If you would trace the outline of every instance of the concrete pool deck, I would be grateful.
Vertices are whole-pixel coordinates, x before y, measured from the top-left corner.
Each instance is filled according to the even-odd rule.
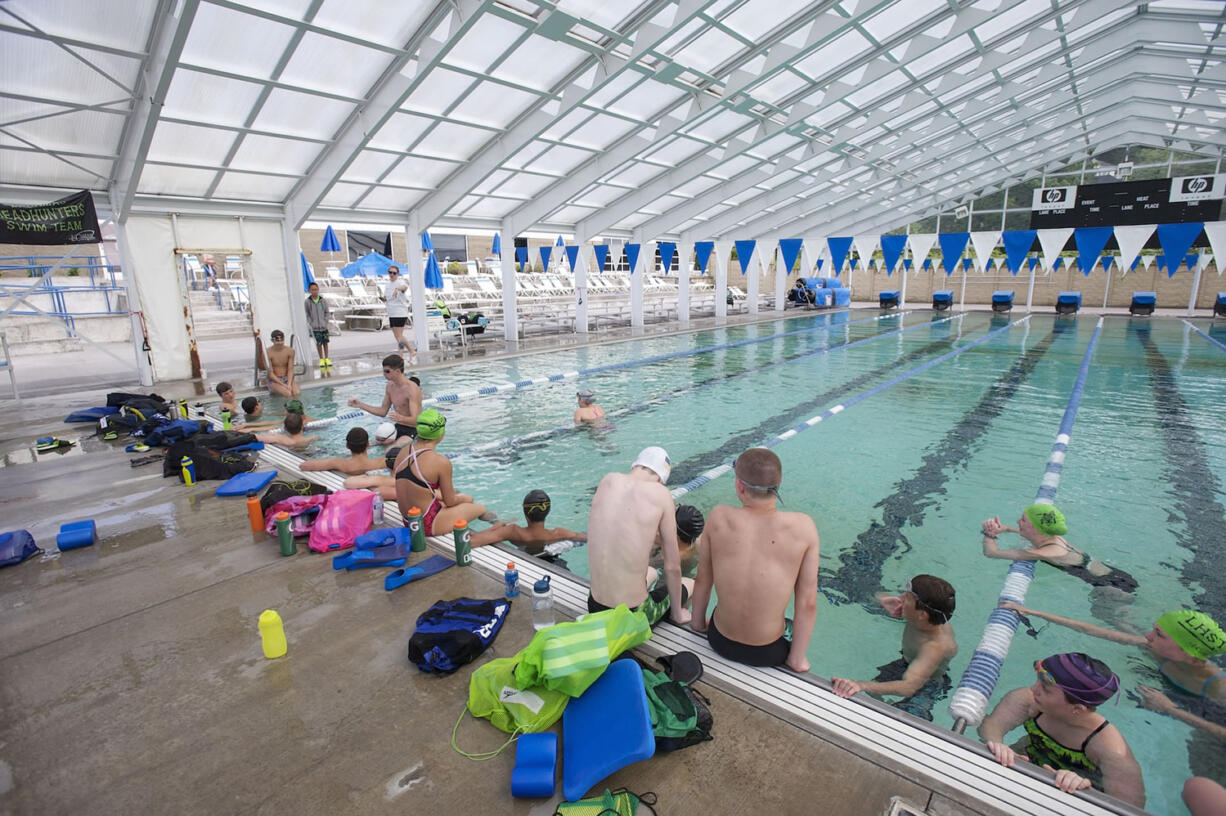
[[[130,469],[121,445],[86,437],[66,454],[34,455],[31,440],[45,433],[76,440],[90,429],[61,423],[67,409],[97,403],[98,393],[75,392],[69,397],[35,397],[0,419],[0,492],[6,529],[26,528],[51,553],[0,572],[0,712],[0,812],[17,814],[471,812],[551,814],[558,800],[513,800],[508,793],[513,747],[492,761],[476,763],[452,751],[450,733],[462,709],[472,665],[445,679],[423,675],[406,661],[406,645],[416,617],[438,598],[499,596],[503,584],[492,565],[508,556],[488,547],[471,570],[456,568],[390,593],[382,590],[383,569],[335,573],[327,557],[307,551],[282,559],[272,538],[250,534],[243,500],[216,498],[212,482],[188,488],[160,475],[160,464]],[[657,793],[656,812],[881,814],[897,796],[940,816],[1023,812],[1015,805],[992,805],[994,786],[1033,802],[1033,813],[1106,813],[1094,800],[1069,797],[1024,775],[998,768],[971,749],[945,744],[957,758],[944,773],[925,772],[906,756],[925,736],[917,726],[890,723],[880,708],[839,700],[815,683],[802,706],[787,697],[803,684],[787,672],[754,670],[742,676],[709,656],[696,636],[665,625],[641,653],[689,648],[702,654],[709,671],[698,688],[712,700],[716,740],[632,766],[608,779],[607,785]],[[262,657],[255,619],[263,608],[277,608],[285,622],[290,654],[273,662]],[[478,660],[511,655],[532,637],[526,603],[517,604],[493,648]],[[96,518],[100,540],[93,546],[54,555],[54,534],[60,522]],[[506,736],[481,721],[464,719],[458,741],[468,752],[495,749]],[[563,609],[575,609],[576,586],[559,597]],[[899,735],[897,753],[868,746],[891,744],[891,728]],[[168,397],[187,396],[170,383],[155,389]]]

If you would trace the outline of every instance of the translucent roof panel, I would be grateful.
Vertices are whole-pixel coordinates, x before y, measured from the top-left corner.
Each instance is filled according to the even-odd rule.
[[[191,4],[129,0],[122,15],[99,16],[86,0],[0,3],[0,93],[5,99],[0,130],[0,193],[54,197],[82,186],[119,201],[131,211],[165,212],[164,195],[181,211],[270,210],[403,226],[411,213],[424,224],[490,227],[495,220],[505,236],[537,230],[626,239],[634,228],[648,241],[689,230],[694,238],[760,237],[786,233],[864,234],[916,220],[953,200],[975,196],[1126,143],[1185,152],[1197,161],[1219,161],[1226,139],[1226,51],[1221,4],[1181,0],[958,0],[837,0],[717,0],[692,4],[638,0],[500,0],[494,3],[391,4],[378,0],[201,0]]]

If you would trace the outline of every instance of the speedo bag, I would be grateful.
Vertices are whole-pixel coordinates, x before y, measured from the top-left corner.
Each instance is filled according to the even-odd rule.
[[[311,530],[308,546],[314,551],[323,552],[352,547],[356,537],[368,531],[373,524],[373,508],[374,494],[366,490],[342,490],[329,495]]]
[[[21,563],[27,558],[42,551],[36,544],[34,539],[29,531],[23,529],[8,532],[0,533],[0,567],[15,565]]]
[[[422,671],[439,674],[450,674],[475,659],[493,642],[504,624],[511,602],[505,599],[487,600],[459,598],[451,601],[441,600],[435,603],[416,620],[416,628],[408,643],[408,659]]]
[[[564,692],[539,686],[519,690],[515,683],[515,669],[518,657],[492,659],[476,669],[471,675],[467,709],[474,717],[487,719],[497,728],[509,734],[539,732],[547,730],[558,721],[571,697]]]

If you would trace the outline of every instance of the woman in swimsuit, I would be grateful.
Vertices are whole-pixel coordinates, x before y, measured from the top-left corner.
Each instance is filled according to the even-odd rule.
[[[1007,693],[977,729],[993,755],[1006,768],[1022,758],[1055,772],[1055,785],[1067,793],[1092,787],[1143,809],[1146,797],[1140,767],[1121,733],[1095,709],[1119,693],[1119,679],[1105,664],[1082,653],[1057,654],[1035,663],[1036,683]],[[1011,747],[1003,743],[1005,736],[1020,725],[1027,735]]]
[[[1096,587],[1111,587],[1130,594],[1136,591],[1137,582],[1130,574],[1102,563],[1071,545],[1061,536],[1069,530],[1062,513],[1052,505],[1034,504],[1026,508],[1019,519],[1017,528],[1004,525],[998,516],[983,522],[983,554],[990,558],[1043,561]],[[1003,550],[998,547],[997,537],[1002,532],[1016,533],[1029,542],[1031,547]]]
[[[1226,704],[1226,672],[1207,658],[1226,652],[1226,635],[1210,616],[1202,612],[1187,610],[1171,611],[1159,617],[1149,632],[1143,635],[1120,631],[1049,613],[1031,609],[1012,602],[1005,602],[1000,605],[1021,614],[1035,616],[1082,633],[1124,644],[1145,648],[1158,659],[1158,668],[1168,681],[1189,694]],[[1226,728],[1178,708],[1165,694],[1148,686],[1138,685],[1137,690],[1143,698],[1145,707],[1170,716],[1226,740]]]
[[[452,484],[452,463],[435,449],[444,436],[446,418],[436,409],[430,409],[419,414],[417,425],[417,441],[403,447],[396,461],[394,470],[397,502],[402,516],[407,520],[410,507],[424,508],[423,529],[426,535],[446,534],[451,531],[456,520],[472,521],[486,514],[486,507],[474,502],[471,496],[456,492]]]

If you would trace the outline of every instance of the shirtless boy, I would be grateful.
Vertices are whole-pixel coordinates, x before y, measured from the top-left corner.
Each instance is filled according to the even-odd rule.
[[[900,596],[879,595],[878,600],[890,615],[906,621],[902,636],[901,658],[882,667],[877,679],[873,681],[856,681],[836,677],[832,678],[834,692],[841,697],[848,698],[861,691],[878,696],[889,694],[911,699],[936,677],[944,680],[924,702],[928,705],[918,710],[905,706],[899,706],[911,713],[932,720],[931,705],[936,701],[935,697],[948,689],[949,681],[945,674],[950,661],[957,653],[957,646],[950,620],[955,608],[955,591],[949,583],[935,576],[920,574],[911,579]]]
[[[707,518],[695,584],[693,630],[706,633],[713,649],[726,658],[754,666],[772,666],[783,664],[797,672],[807,672],[811,666],[805,654],[816,623],[819,539],[814,521],[805,513],[777,511],[776,504],[783,470],[778,456],[766,448],[752,448],[740,455],[734,464],[736,495],[742,507],[716,505]],[[791,639],[787,638],[786,608],[794,596],[795,624]],[[708,620],[707,609],[713,586],[719,603]]]
[[[239,409],[235,391],[231,383],[226,380],[217,384],[216,390],[221,400],[219,411],[224,410],[229,410],[232,416],[237,416]]]
[[[300,466],[301,471],[311,471],[334,470],[349,475],[359,475],[374,470],[379,470],[385,467],[383,460],[371,458],[367,453],[369,442],[369,435],[365,429],[356,427],[347,432],[346,445],[351,455],[347,457],[336,457],[306,460]]]
[[[269,367],[268,384],[270,392],[287,397],[299,396],[301,392],[294,375],[294,360],[295,354],[293,348],[285,345],[284,334],[281,330],[274,330],[270,336],[272,344],[267,353],[267,358]]]
[[[354,398],[348,399],[348,404],[377,416],[387,417],[395,424],[397,436],[415,436],[417,419],[422,411],[422,396],[420,387],[414,378],[406,377],[404,373],[404,359],[398,354],[390,354],[382,360],[383,373],[387,382],[383,403],[377,407],[362,402]]]
[[[525,496],[522,505],[527,527],[497,521],[492,527],[471,534],[471,546],[479,547],[507,540],[532,556],[542,554],[546,545],[564,540],[587,541],[586,533],[576,532],[563,528],[546,528],[544,523],[551,506],[551,499],[545,491],[536,488]]]
[[[249,396],[240,401],[244,414],[241,426],[245,432],[253,432],[270,429],[279,426],[282,422],[274,420],[261,421],[263,414],[263,404],[256,396]]]
[[[588,602],[589,613],[625,604],[632,609],[643,611],[653,626],[668,612],[674,623],[682,625],[690,621],[690,612],[685,609],[673,501],[665,484],[672,468],[665,449],[658,447],[649,447],[640,452],[628,473],[610,473],[602,479],[593,498],[589,517],[588,544],[591,584]],[[658,533],[662,542],[664,585],[649,593],[645,578],[651,551]]]
[[[602,408],[594,402],[594,393],[590,390],[584,389],[577,392],[578,407],[573,414],[573,421],[577,424],[584,422],[594,423],[604,419],[605,414]]]
[[[287,413],[283,425],[284,433],[275,433],[269,432],[256,435],[256,439],[267,444],[274,444],[284,447],[298,449],[304,448],[316,440],[316,436],[306,436],[302,435],[303,427],[303,415],[294,413]]]

